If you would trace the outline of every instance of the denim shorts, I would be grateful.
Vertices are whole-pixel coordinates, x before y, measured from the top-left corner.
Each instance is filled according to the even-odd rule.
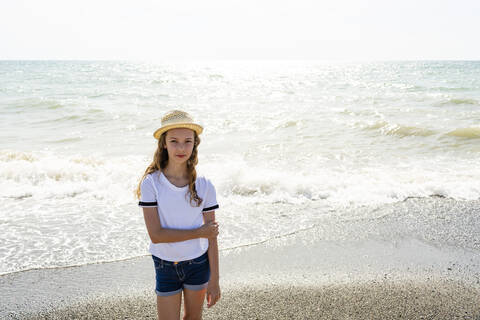
[[[207,287],[210,276],[210,269],[207,251],[199,257],[189,260],[174,262],[161,259],[156,256],[152,255],[156,274],[156,284],[155,291],[158,296],[168,296],[176,294],[180,292],[185,288],[191,290],[201,290]]]

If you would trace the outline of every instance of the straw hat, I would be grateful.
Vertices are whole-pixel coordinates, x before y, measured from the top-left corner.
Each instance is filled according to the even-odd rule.
[[[166,113],[161,119],[161,127],[154,132],[153,136],[157,139],[159,139],[162,133],[168,130],[176,128],[186,128],[194,130],[199,136],[202,132],[204,128],[200,125],[194,122],[193,118],[186,112],[178,110],[171,110]]]

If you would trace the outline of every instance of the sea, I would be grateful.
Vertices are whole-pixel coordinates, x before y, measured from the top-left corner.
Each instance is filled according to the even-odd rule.
[[[375,208],[413,198],[445,198],[459,200],[480,200],[480,61],[361,61],[261,60],[171,61],[0,61],[0,274],[43,268],[54,268],[122,260],[148,255],[149,240],[142,213],[134,193],[147,166],[151,163],[157,143],[152,134],[161,124],[161,116],[170,109],[186,110],[204,127],[199,148],[197,174],[207,176],[215,185],[219,207],[216,212],[220,227],[219,246],[221,250],[259,243],[310,228],[330,219],[350,221],[380,219]]]

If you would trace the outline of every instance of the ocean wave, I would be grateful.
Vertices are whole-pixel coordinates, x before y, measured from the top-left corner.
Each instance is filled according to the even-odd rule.
[[[455,105],[480,105],[480,103],[478,100],[466,98],[454,98],[438,103],[438,106]]]
[[[450,198],[460,200],[473,200],[480,199],[480,185],[477,183],[466,188],[460,184],[453,182],[442,183],[442,179],[438,177],[436,182],[427,181],[420,183],[416,181],[397,181],[394,186],[387,181],[380,181],[377,176],[370,179],[364,177],[363,181],[357,184],[340,182],[342,178],[335,178],[328,180],[324,180],[324,184],[307,184],[303,181],[276,181],[268,180],[260,182],[221,184],[220,190],[226,199],[251,203],[268,203],[275,204],[279,203],[302,204],[318,201],[326,201],[330,204],[345,207],[358,205],[388,203],[403,201],[410,198],[418,198],[433,197]],[[317,177],[310,180],[318,180]],[[348,181],[347,177],[342,181]]]
[[[304,121],[302,120],[289,120],[282,122],[275,127],[275,129],[279,129],[288,128],[297,127],[302,125]]]
[[[314,185],[307,186],[302,182],[295,182],[290,180],[288,184],[275,179],[263,179],[261,178],[257,180],[243,181],[234,182],[228,185],[223,185],[224,195],[228,197],[233,196],[239,196],[242,198],[250,198],[251,201],[265,201],[271,203],[298,203],[308,201],[314,201],[328,198],[328,194],[323,193],[319,187]]]
[[[54,139],[50,140],[46,140],[47,143],[52,143],[56,144],[61,143],[71,143],[80,141],[84,138],[80,137],[65,137],[67,138]]]
[[[91,108],[85,111],[88,113],[104,113],[105,111],[101,109],[97,108]]]
[[[439,196],[450,197],[458,200],[471,199],[478,199],[480,195],[480,170],[471,168],[471,163],[446,160],[426,160],[413,159],[409,165],[407,157],[400,167],[386,163],[373,163],[364,166],[350,165],[335,157],[316,167],[283,169],[268,168],[260,164],[253,164],[237,160],[223,161],[216,161],[210,171],[215,173],[213,180],[217,186],[217,192],[227,201],[235,203],[249,203],[253,205],[260,203],[282,203],[301,204],[316,202],[321,202],[343,206],[373,203],[390,203],[404,200],[409,197],[422,197]],[[455,171],[445,169],[455,166]]]
[[[10,150],[0,150],[0,162],[21,161],[26,161],[30,162],[37,161],[38,157],[31,152],[25,152]]]
[[[96,168],[98,164],[103,164],[104,160],[99,160],[92,157],[64,156],[59,156],[54,154],[38,152],[2,151],[0,151],[0,163],[3,162],[2,169],[0,172],[0,176],[17,181],[27,180],[35,185],[37,185],[43,181],[51,179],[58,181],[66,180],[73,181],[86,181],[91,180],[96,174],[91,170]]]
[[[199,167],[200,172],[211,172],[219,194],[229,201],[277,203],[309,203],[313,201],[327,201],[331,203],[344,204],[377,202],[382,203],[400,201],[410,196],[431,196],[436,194],[457,199],[477,199],[480,195],[480,171],[473,169],[471,163],[445,159],[443,162],[420,162],[416,159],[409,165],[403,162],[402,169],[386,163],[374,163],[364,166],[355,164],[347,159],[332,157],[325,160],[324,164],[289,169],[271,168],[261,162],[254,164],[238,159],[214,159]],[[138,181],[144,163],[140,158],[130,157],[107,158],[93,155],[87,156],[56,154],[52,152],[25,152],[9,150],[0,150],[0,187],[3,196],[17,198],[33,197],[41,202],[41,199],[81,197],[87,200],[109,199],[116,203],[134,203],[132,192]],[[470,128],[467,135],[480,137],[480,128]],[[455,171],[443,170],[454,165]],[[413,172],[404,168],[416,168]]]
[[[52,104],[48,106],[47,105],[47,109],[54,110],[60,109],[65,107],[64,105],[57,103],[53,103],[55,104]]]
[[[223,75],[219,74],[210,74],[207,76],[211,79],[223,79],[224,77]]]
[[[383,135],[404,137],[413,136],[417,136],[426,137],[436,135],[441,133],[431,129],[423,128],[414,126],[410,126],[402,125],[394,123],[390,123],[384,120],[380,120],[372,123],[366,124],[361,123],[360,127],[365,130],[375,130],[379,131]],[[445,136],[453,136],[457,137],[473,139],[480,138],[480,127],[469,127],[467,128],[458,128],[443,134]]]
[[[480,138],[480,127],[471,127],[467,128],[459,128],[449,132],[445,135],[459,137],[463,138],[474,139]]]
[[[14,196],[3,196],[3,198],[10,198],[14,200],[22,200],[26,198],[30,198],[34,195],[31,193],[27,193],[23,194]]]
[[[41,202],[53,198],[57,199],[81,196],[87,200],[109,199],[118,204],[133,202],[132,191],[136,182],[132,177],[136,171],[131,170],[139,166],[137,160],[133,160],[127,157],[107,159],[101,156],[93,156],[62,155],[49,152],[24,152],[8,150],[0,150],[0,188],[4,197],[18,199],[32,197]]]
[[[10,103],[8,108],[18,110],[22,110],[22,112],[37,111],[40,109],[51,110],[58,110],[64,108],[66,105],[56,100],[52,100],[40,98],[29,98],[27,99],[20,99]]]
[[[57,115],[57,117],[48,118],[44,119],[37,120],[31,123],[36,125],[41,124],[56,124],[64,122],[90,123],[93,123],[101,121],[102,119],[99,115],[94,113],[92,114],[88,114],[88,113],[80,115],[76,114],[69,114]]]
[[[457,92],[474,91],[477,89],[473,87],[442,87],[444,86],[431,87],[415,85],[407,89],[407,91],[414,92]]]
[[[430,136],[437,134],[435,130],[419,127],[402,125],[394,123],[390,123],[384,120],[380,120],[369,124],[364,125],[364,124],[361,125],[364,130],[379,130],[381,134],[385,135],[394,136],[404,137],[413,136],[421,136],[425,137]]]
[[[94,99],[98,98],[102,98],[105,97],[110,96],[110,93],[104,92],[106,93],[97,93],[89,95],[88,98]]]
[[[120,119],[121,115],[116,115],[108,114],[102,110],[91,108],[93,109],[80,110],[76,110],[68,112],[65,111],[60,113],[52,114],[47,117],[40,117],[34,120],[30,120],[30,124],[35,125],[42,126],[46,125],[50,129],[52,125],[59,126],[81,126],[95,124],[102,124],[107,121],[111,121],[112,117],[114,117],[114,120]]]

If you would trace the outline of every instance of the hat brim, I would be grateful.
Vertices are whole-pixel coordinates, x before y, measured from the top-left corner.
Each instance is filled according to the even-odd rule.
[[[190,123],[176,123],[174,124],[168,125],[160,128],[156,130],[153,134],[153,135],[156,139],[160,139],[161,134],[171,129],[180,128],[187,128],[193,130],[199,135],[203,132],[203,127],[199,125]]]

